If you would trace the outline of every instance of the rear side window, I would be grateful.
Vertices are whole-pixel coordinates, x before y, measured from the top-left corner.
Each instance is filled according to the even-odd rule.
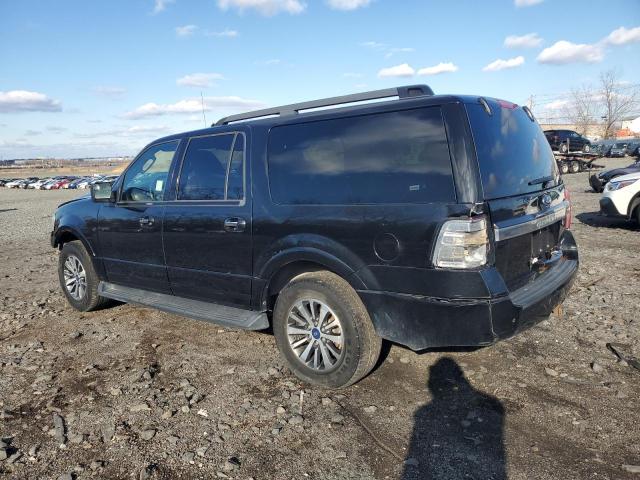
[[[229,199],[238,200],[243,198],[244,152],[244,137],[240,134],[232,133],[191,138],[186,149],[178,184],[178,200],[224,200]]]
[[[523,109],[519,107],[512,108],[501,106],[498,102],[490,101],[493,113],[490,117],[480,104],[467,104],[467,109],[477,153],[483,186],[485,199],[493,199],[530,193],[541,190],[545,183],[542,179],[557,181],[558,177],[557,166],[550,146],[539,125],[531,120]]]
[[[361,204],[455,202],[451,163],[444,125],[439,106],[418,109],[327,120],[276,127],[270,133],[268,162],[271,194],[274,201],[281,204]]]

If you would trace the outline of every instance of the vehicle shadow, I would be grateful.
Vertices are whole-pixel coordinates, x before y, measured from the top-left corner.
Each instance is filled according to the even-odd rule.
[[[576,219],[582,223],[592,227],[611,228],[618,228],[631,231],[635,231],[639,229],[637,222],[629,221],[623,218],[608,217],[597,212],[584,212],[576,215]]]
[[[401,480],[413,480],[479,478],[490,480],[507,480],[503,434],[505,409],[499,400],[472,387],[466,379],[461,369],[453,359],[446,357],[441,359],[429,369],[428,387],[433,399],[415,413],[412,436]]]

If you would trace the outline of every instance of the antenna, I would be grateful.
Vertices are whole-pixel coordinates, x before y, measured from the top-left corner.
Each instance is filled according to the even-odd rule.
[[[202,112],[204,124],[205,129],[207,127],[207,123],[206,118],[204,104],[204,99],[202,91],[201,92],[201,98]]]

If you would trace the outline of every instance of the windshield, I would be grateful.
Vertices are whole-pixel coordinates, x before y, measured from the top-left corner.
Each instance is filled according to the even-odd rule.
[[[530,119],[526,112],[520,107],[506,103],[506,107],[493,100],[488,102],[493,115],[489,115],[481,104],[468,104],[467,109],[475,143],[483,186],[485,199],[493,199],[524,194],[540,190],[544,187],[555,186],[559,181],[557,166],[550,146],[539,125]]]

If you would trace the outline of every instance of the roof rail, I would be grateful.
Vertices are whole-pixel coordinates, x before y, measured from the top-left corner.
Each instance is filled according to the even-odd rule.
[[[333,97],[286,105],[227,116],[219,120],[210,126],[215,126],[226,125],[230,123],[245,120],[269,116],[279,115],[281,116],[298,114],[300,111],[343,104],[394,97],[405,98],[419,96],[427,96],[434,95],[433,91],[428,85],[410,85],[404,86],[377,90],[347,95]]]

